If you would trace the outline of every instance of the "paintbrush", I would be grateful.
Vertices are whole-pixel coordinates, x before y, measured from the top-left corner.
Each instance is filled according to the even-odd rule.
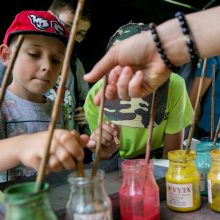
[[[36,185],[35,191],[37,192],[40,190],[42,181],[45,174],[46,167],[48,160],[49,155],[49,151],[51,143],[54,130],[58,114],[62,97],[62,93],[63,89],[65,86],[67,76],[69,69],[71,56],[73,51],[75,40],[75,39],[77,28],[82,11],[84,4],[84,0],[79,0],[77,6],[76,12],[74,18],[73,23],[70,34],[65,54],[64,61],[62,68],[61,75],[61,80],[58,89],[57,94],[52,111],[51,120],[50,125],[49,123],[48,134],[45,149],[44,155],[41,162],[39,171],[37,176]],[[83,169],[81,165],[77,165],[78,170],[79,169]],[[80,170],[78,173],[82,173]]]
[[[215,66],[213,63],[212,70],[212,87],[211,102],[211,120],[210,124],[211,122],[210,127],[210,139],[213,140],[214,134],[214,99],[215,83]]]
[[[103,115],[104,109],[105,95],[105,91],[107,82],[107,78],[105,75],[103,78],[102,93],[100,106],[99,110],[98,123],[99,134],[98,139],[96,144],[95,159],[94,164],[93,162],[92,173],[92,177],[95,177],[97,173],[98,168],[100,159],[101,139],[102,141],[102,131]]]
[[[153,92],[152,102],[151,104],[150,119],[148,129],[148,138],[146,148],[146,152],[145,159],[147,164],[148,164],[150,160],[150,156],[152,145],[152,137],[153,131],[154,121],[156,110],[156,92]]]
[[[0,94],[0,107],[1,107],[6,90],[6,89],[8,85],[9,79],[12,72],[12,69],[13,67],[18,53],[24,39],[24,36],[23,35],[19,35],[18,39],[15,46],[14,51],[13,51],[11,60],[5,71],[1,87]]]
[[[214,147],[216,144],[218,136],[218,134],[220,130],[220,116],[219,118],[216,130],[213,142],[212,146]]]
[[[186,148],[186,154],[188,154],[190,150],[190,147],[193,135],[195,128],[196,120],[198,112],[201,96],[202,88],[205,74],[207,63],[207,59],[204,59],[203,68],[202,67],[202,72],[199,85],[196,101],[194,109],[192,124],[192,126],[190,128],[189,134],[187,139]]]

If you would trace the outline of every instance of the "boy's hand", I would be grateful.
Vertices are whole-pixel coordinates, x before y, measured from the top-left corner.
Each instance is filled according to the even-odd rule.
[[[115,153],[119,146],[118,138],[119,134],[119,127],[108,122],[102,124],[102,136],[100,154],[100,159],[108,159]],[[96,148],[97,141],[99,136],[99,129],[97,128],[91,135],[88,143],[87,146],[91,151],[95,152]]]
[[[55,129],[51,143],[51,147],[50,148],[48,164],[46,168],[46,173],[53,172],[58,172],[64,169],[70,170],[76,167],[76,160],[82,160],[84,156],[82,147],[85,146],[88,141],[89,137],[86,135],[81,135],[80,138],[78,133],[74,131],[69,131],[61,129]],[[44,154],[46,144],[47,136],[47,131],[27,136],[27,141],[30,144],[25,144],[22,148],[21,146],[22,151],[20,154],[20,160],[23,164],[36,170],[39,170],[40,164]]]

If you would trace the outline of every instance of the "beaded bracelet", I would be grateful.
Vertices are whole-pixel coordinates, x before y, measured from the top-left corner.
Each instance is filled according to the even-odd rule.
[[[184,13],[180,12],[176,12],[175,16],[179,21],[182,31],[186,38],[186,44],[188,48],[188,52],[189,52],[192,64],[195,67],[199,62],[199,57],[194,43],[190,35],[190,30],[186,20],[185,17]]]
[[[161,45],[160,39],[156,30],[156,25],[154,23],[150,23],[149,26],[149,28],[153,37],[153,39],[156,45],[157,50],[160,55],[161,58],[166,65],[172,72],[176,72],[176,73],[178,72],[180,68],[172,64],[164,52],[164,51]]]

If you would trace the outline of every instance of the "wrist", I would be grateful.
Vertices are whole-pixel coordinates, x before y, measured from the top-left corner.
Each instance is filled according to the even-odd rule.
[[[151,30],[152,37],[156,46],[157,50],[158,54],[159,53],[161,60],[163,60],[163,61],[167,68],[173,72],[179,72],[180,67],[173,64],[173,62],[169,59],[164,51],[163,45],[161,43],[160,36],[158,34],[156,26],[154,23],[150,23],[149,26],[150,32]]]
[[[188,49],[186,45],[185,37],[182,33],[182,31],[179,25],[178,19],[173,19],[171,20],[166,22],[162,24],[157,27],[157,31],[160,37],[161,43],[163,47],[165,53],[168,58],[174,65],[178,66],[182,64],[182,63],[186,63],[190,61],[190,56],[188,52]]]

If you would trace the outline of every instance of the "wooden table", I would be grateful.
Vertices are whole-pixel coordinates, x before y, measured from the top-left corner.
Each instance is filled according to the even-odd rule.
[[[211,210],[208,206],[208,204],[207,197],[202,197],[202,203],[201,208],[193,212],[183,213],[175,212],[171,210],[169,210],[166,206],[166,201],[162,201],[160,211],[161,209],[161,216],[160,220],[219,220],[220,218],[220,213],[215,212]]]

